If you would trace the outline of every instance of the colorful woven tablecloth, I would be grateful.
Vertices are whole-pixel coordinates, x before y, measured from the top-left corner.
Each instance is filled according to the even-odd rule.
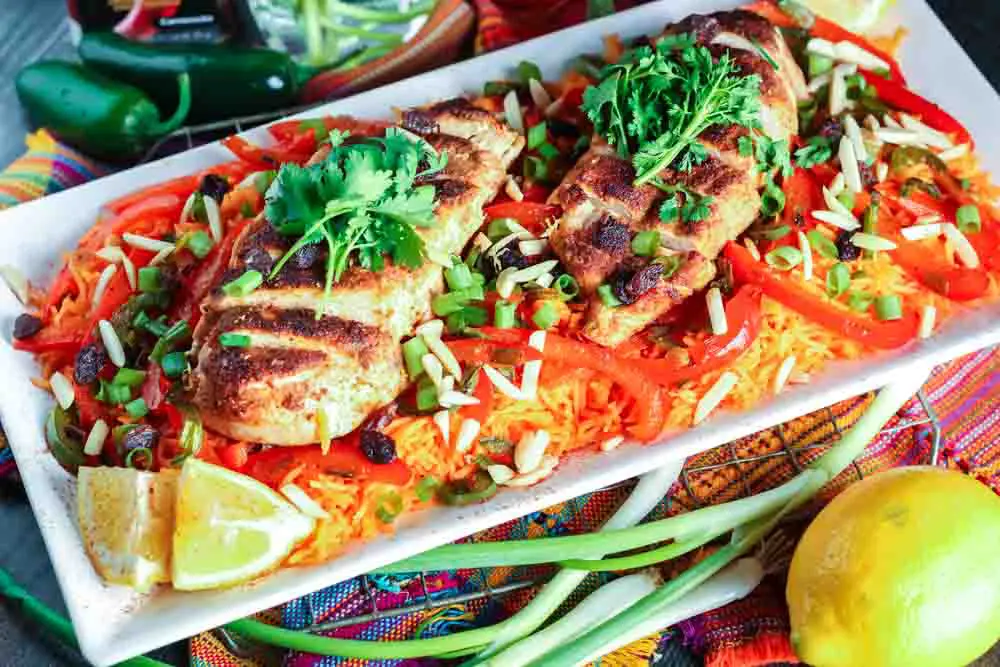
[[[770,577],[748,598],[640,641],[602,660],[601,665],[647,665],[658,655],[683,647],[717,666],[745,666],[795,661],[789,642],[783,583],[778,576]],[[942,464],[965,471],[1000,490],[1000,351],[993,349],[974,354],[937,369],[924,391],[939,419],[942,433]],[[740,457],[781,451],[786,445],[775,431],[768,431],[689,460],[689,473],[653,514],[657,517],[778,485],[794,473],[795,468],[786,457],[772,457],[750,468],[733,466],[710,467]],[[368,639],[399,639],[434,636],[492,623],[511,615],[531,598],[535,588],[528,587],[511,594],[496,596],[467,605],[453,605],[336,630],[334,636]],[[101,175],[102,168],[40,132],[27,140],[29,152],[0,175],[0,208],[60,190]],[[495,49],[584,19],[591,3],[581,0],[540,3],[529,0],[474,0],[479,15],[478,50]],[[433,600],[481,590],[486,583],[495,589],[509,582],[542,579],[551,572],[543,567],[430,573],[424,581],[399,576],[369,579],[379,609],[387,609],[430,596]],[[588,531],[598,528],[629,492],[626,486],[590,494],[494,528],[469,539],[476,541],[521,538]],[[371,601],[360,580],[351,580],[292,602],[264,615],[264,619],[295,629],[370,612]],[[899,465],[927,462],[932,444],[927,425],[880,436],[857,465],[827,490],[820,502],[859,476]],[[818,453],[809,446],[829,440],[834,435],[831,414],[840,428],[847,428],[865,408],[867,398],[857,398],[787,425],[783,433],[804,460]],[[200,667],[223,667],[274,664],[259,647],[243,647],[237,651],[210,632],[191,639],[191,664]],[[291,667],[361,664],[357,661],[290,653],[283,661]],[[0,433],[0,476],[15,471],[12,457]],[[915,400],[900,414],[901,421],[924,416],[924,411]],[[575,600],[602,582],[593,575]],[[437,661],[388,661],[382,664],[433,664]],[[618,2],[619,9],[639,2]]]

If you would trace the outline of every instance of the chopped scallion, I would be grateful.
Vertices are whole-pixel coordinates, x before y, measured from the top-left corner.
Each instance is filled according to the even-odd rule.
[[[473,282],[472,273],[469,267],[464,264],[457,264],[445,270],[445,278],[450,290],[463,290],[472,286]]]
[[[843,206],[849,210],[853,210],[855,203],[855,197],[854,193],[848,190],[845,190],[835,197]]]
[[[646,230],[638,233],[633,237],[631,246],[633,251],[636,255],[648,257],[653,256],[660,245],[660,232],[653,230]]]
[[[161,361],[161,366],[165,375],[169,378],[178,378],[185,372],[187,365],[185,354],[179,351],[175,351],[165,355]]]
[[[434,297],[432,301],[432,310],[435,315],[439,317],[445,317],[462,309],[470,300],[467,290],[460,290],[445,294],[441,294]]]
[[[126,385],[118,385],[101,380],[98,391],[94,397],[99,401],[114,405],[120,405],[126,403],[131,400],[132,396],[130,387]]]
[[[970,204],[958,207],[956,213],[956,220],[959,230],[964,233],[977,233],[981,231],[982,224],[979,210],[977,206]]]
[[[214,242],[209,234],[201,230],[196,230],[185,237],[184,245],[199,259],[204,259],[211,251],[214,246]]]
[[[129,416],[133,418],[141,418],[148,414],[149,409],[145,401],[142,397],[138,398],[125,404],[124,409]]]
[[[827,294],[833,298],[837,298],[848,290],[851,282],[850,272],[847,266],[843,263],[838,262],[827,272],[826,284]]]
[[[622,305],[620,300],[615,296],[610,285],[604,284],[599,286],[596,291],[603,304],[608,307],[616,307]]]
[[[496,301],[494,309],[494,326],[498,328],[511,328],[515,326],[515,318],[516,306],[512,303],[504,301]]]
[[[438,407],[438,389],[428,377],[422,377],[418,384],[416,395],[416,405],[417,409],[423,412],[433,410]]]
[[[232,297],[246,296],[258,288],[263,282],[263,274],[255,270],[248,270],[238,278],[222,286],[222,292],[226,295]]]
[[[896,295],[883,295],[877,297],[874,302],[876,315],[879,320],[886,321],[897,320],[902,318],[902,304],[900,298]]]
[[[171,351],[181,342],[187,339],[191,336],[191,330],[186,320],[180,320],[168,328],[162,335],[155,345],[150,354],[150,358],[154,361],[159,362],[165,354]]]
[[[127,368],[120,368],[116,373],[112,381],[113,384],[122,386],[133,387],[141,385],[145,378],[145,372],[139,370]]]
[[[810,78],[814,78],[823,74],[830,72],[834,66],[834,59],[815,54],[809,54],[808,61],[808,69]]]
[[[577,297],[580,292],[579,284],[573,276],[569,274],[561,274],[555,281],[553,286],[558,291],[560,299],[564,301],[569,301]]]
[[[218,336],[219,343],[225,347],[242,348],[248,348],[251,344],[251,339],[249,335],[229,332],[224,332]]]
[[[124,462],[126,467],[142,470],[151,470],[154,460],[152,452],[148,447],[138,447],[129,451],[125,458]]]
[[[765,260],[770,266],[783,271],[788,271],[799,265],[803,260],[803,256],[800,250],[791,246],[782,246],[771,251],[765,256]]]
[[[436,490],[441,484],[434,476],[425,476],[414,486],[414,493],[421,502],[428,502],[434,497]]]
[[[151,266],[143,267],[138,270],[138,286],[140,291],[146,293],[158,292],[161,288],[161,270],[157,267]]]
[[[536,149],[546,143],[547,137],[547,126],[544,121],[529,128],[527,136],[527,147],[530,149]]]
[[[818,231],[814,229],[809,231],[806,235],[810,245],[816,252],[825,257],[831,259],[839,259],[839,254],[835,243]]]
[[[789,225],[781,225],[779,227],[765,231],[763,235],[767,240],[776,241],[781,239],[790,234],[792,230]]]
[[[509,218],[496,218],[489,223],[486,233],[487,237],[492,241],[496,241],[505,237],[511,233],[511,229],[507,223],[513,221]]]
[[[541,157],[547,161],[550,161],[560,156],[559,150],[553,145],[550,143],[546,142],[537,148]]]
[[[523,85],[527,86],[530,80],[534,79],[538,81],[543,81],[542,74],[538,65],[530,61],[521,61],[517,66],[516,70],[518,81]]]
[[[848,295],[847,304],[853,311],[864,313],[868,312],[874,300],[873,296],[864,292],[853,292]]]
[[[539,329],[548,329],[556,325],[560,319],[559,311],[551,302],[543,300],[531,319]]]
[[[424,370],[422,360],[423,356],[429,353],[428,347],[420,336],[416,336],[402,344],[402,350],[407,371],[411,379],[418,377]]]

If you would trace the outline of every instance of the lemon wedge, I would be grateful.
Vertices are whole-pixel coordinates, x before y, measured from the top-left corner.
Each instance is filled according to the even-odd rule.
[[[199,590],[229,586],[248,581],[278,567],[296,546],[312,534],[316,523],[267,486],[247,476],[192,458],[185,462],[178,482],[175,526],[173,537],[172,579],[175,588],[181,590]]]
[[[802,0],[804,5],[821,16],[837,23],[854,32],[864,32],[872,28],[879,20],[887,8],[893,4],[894,0]]]
[[[174,506],[178,472],[170,470],[154,473],[125,468],[95,467],[81,467],[78,474],[78,517],[85,548],[97,572],[108,582],[127,585],[142,591],[150,589],[154,584],[170,581],[171,538],[174,524]]]

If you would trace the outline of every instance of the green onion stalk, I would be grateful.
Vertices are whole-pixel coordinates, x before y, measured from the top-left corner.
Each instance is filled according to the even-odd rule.
[[[65,646],[78,648],[76,637],[70,622],[33,596],[20,586],[6,570],[0,568],[0,598],[19,610],[26,620],[36,624],[45,632]],[[118,667],[170,667],[167,664],[144,656],[140,656],[119,663]]]
[[[882,389],[860,420],[825,455],[813,462],[805,472],[810,473],[808,484],[797,491],[784,508],[770,516],[764,516],[735,531],[729,543],[621,613],[583,635],[568,645],[562,646],[535,663],[539,666],[577,664],[649,616],[657,614],[721,570],[734,560],[748,552],[772,530],[787,514],[800,507],[851,464],[885,425],[912,396],[927,378],[929,371],[918,371]]]
[[[576,589],[588,575],[587,571],[563,569],[545,585],[526,607],[510,618],[495,625],[437,638],[381,642],[320,637],[272,626],[253,620],[245,619],[228,624],[228,629],[253,640],[282,647],[316,654],[375,659],[398,659],[430,656],[451,657],[484,651],[480,657],[487,657],[531,634],[541,626]],[[604,526],[604,531],[635,524],[651,511],[667,492],[680,472],[680,461],[644,475],[629,497]],[[584,553],[590,557],[599,557],[619,545],[610,542]]]

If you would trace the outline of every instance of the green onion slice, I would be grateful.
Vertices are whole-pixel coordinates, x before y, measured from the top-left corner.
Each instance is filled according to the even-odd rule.
[[[774,249],[765,256],[765,260],[770,266],[783,271],[788,271],[799,265],[803,260],[803,255],[799,249],[789,246],[785,246]]]
[[[876,315],[879,320],[886,321],[897,320],[902,318],[902,304],[900,298],[896,295],[883,295],[876,298],[874,303]]]
[[[124,409],[129,416],[135,418],[141,418],[148,414],[149,409],[144,399],[140,397],[124,405]]]
[[[516,321],[515,315],[516,309],[515,304],[504,301],[496,301],[494,308],[494,326],[498,328],[514,328]]]
[[[429,353],[429,349],[421,337],[417,336],[403,343],[402,348],[405,364],[409,375],[411,379],[417,378],[424,370],[422,360],[423,356]]]
[[[158,267],[153,266],[149,267],[143,267],[138,270],[138,286],[140,291],[145,293],[155,292],[161,290],[161,271]]]
[[[111,384],[130,387],[135,387],[141,385],[145,379],[146,373],[139,370],[127,368],[121,368],[116,373]]]
[[[186,356],[184,352],[176,351],[165,355],[161,361],[161,367],[164,373],[167,377],[172,379],[180,377],[185,372],[187,365]]]
[[[957,209],[956,214],[956,220],[959,230],[965,233],[977,233],[981,231],[982,225],[980,212],[977,206],[971,204],[964,205]]]
[[[551,302],[543,301],[538,308],[532,318],[532,320],[539,329],[548,329],[556,325],[560,319],[558,310]]]
[[[654,255],[659,248],[661,240],[659,231],[653,230],[646,230],[636,234],[632,241],[631,246],[634,253],[640,256],[650,257]]]
[[[245,296],[249,294],[259,287],[263,282],[263,276],[261,272],[254,270],[248,270],[238,278],[222,286],[222,291],[225,295],[233,297]]]
[[[832,298],[836,298],[845,293],[849,288],[851,282],[850,271],[844,263],[837,262],[829,271],[826,278],[826,286],[828,295]]]
[[[530,149],[536,149],[546,143],[547,137],[547,126],[544,121],[529,128],[527,135],[527,147]]]
[[[610,285],[604,284],[597,288],[597,293],[603,304],[608,307],[616,307],[622,305],[620,300],[615,296]]]
[[[251,343],[251,339],[249,335],[229,332],[224,332],[218,336],[219,343],[225,347],[242,348],[250,347]]]
[[[811,247],[819,254],[830,259],[839,259],[839,254],[835,243],[818,231],[814,229],[807,232],[806,236]]]
[[[791,233],[791,227],[788,225],[782,225],[776,228],[767,230],[763,234],[764,238],[771,241],[776,241],[781,239]]]
[[[574,277],[569,274],[562,274],[554,282],[553,287],[558,291],[560,299],[564,301],[569,301],[577,297],[580,292],[580,286]]]

